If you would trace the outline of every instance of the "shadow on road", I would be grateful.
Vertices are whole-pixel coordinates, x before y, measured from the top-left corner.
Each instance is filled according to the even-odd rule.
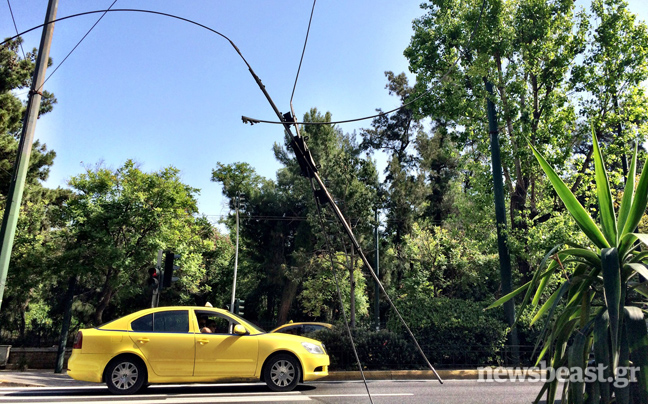
[[[260,384],[232,385],[220,385],[216,384],[210,385],[201,384],[193,385],[152,385],[143,389],[135,395],[131,396],[121,396],[111,394],[105,386],[89,387],[79,387],[71,389],[64,388],[48,389],[47,387],[41,388],[33,388],[4,394],[5,397],[51,397],[64,396],[68,397],[81,396],[87,397],[93,396],[131,397],[144,398],[147,396],[160,395],[164,395],[168,396],[190,394],[228,394],[247,393],[275,394],[280,395],[285,393],[271,391],[265,384],[259,383]],[[293,391],[306,392],[314,390],[317,387],[310,385],[300,385]]]

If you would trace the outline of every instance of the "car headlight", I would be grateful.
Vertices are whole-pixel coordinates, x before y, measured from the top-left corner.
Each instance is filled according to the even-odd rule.
[[[314,354],[323,354],[325,353],[323,349],[318,345],[307,342],[301,342],[302,345],[309,353]]]

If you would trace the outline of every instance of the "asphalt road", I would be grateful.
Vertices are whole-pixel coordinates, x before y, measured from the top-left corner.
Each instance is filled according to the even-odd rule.
[[[109,402],[124,404],[142,404],[241,403],[288,403],[292,402],[339,403],[371,403],[364,384],[360,381],[346,381],[342,382],[315,382],[299,386],[297,390],[287,393],[272,393],[262,383],[234,384],[166,385],[160,386],[151,386],[141,393],[131,396],[117,396],[110,394],[104,385],[91,385],[56,387],[0,387],[0,403],[84,403],[91,404]],[[488,383],[475,380],[448,380],[442,385],[432,379],[419,381],[368,381],[368,387],[374,403],[421,404],[437,403],[450,404],[489,404],[508,404],[531,403],[541,388],[541,384],[532,382],[519,382]]]

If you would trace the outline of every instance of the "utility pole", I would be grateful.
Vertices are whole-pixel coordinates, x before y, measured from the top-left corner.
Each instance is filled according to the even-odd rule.
[[[236,235],[235,258],[234,269],[233,284],[231,301],[230,310],[231,313],[234,313],[235,309],[236,284],[237,276],[238,255],[239,245],[239,208],[240,194],[237,190],[235,205],[236,219]]]
[[[58,6],[58,0],[49,0],[39,49],[30,91],[17,155],[6,203],[2,225],[0,229],[0,309],[2,304],[4,289],[10,261],[17,223],[20,211],[26,176],[29,166],[34,134],[39,112],[42,95],[42,88],[49,59],[49,53],[54,27],[51,22],[55,20]]]
[[[502,295],[508,295],[512,290],[512,273],[510,259],[510,254],[507,243],[506,229],[507,227],[501,162],[497,118],[495,106],[491,99],[487,97],[487,107],[491,144],[492,166],[493,183],[498,242]],[[505,315],[509,326],[511,327],[510,339],[510,343],[512,350],[513,360],[516,365],[519,361],[519,352],[517,331],[514,325],[515,321],[515,313],[514,300],[512,299],[504,304]],[[493,84],[485,78],[486,89],[489,96],[493,96]]]

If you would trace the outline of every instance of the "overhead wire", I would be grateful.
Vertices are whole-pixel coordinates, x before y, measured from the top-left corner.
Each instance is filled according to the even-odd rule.
[[[14,15],[12,9],[10,2],[10,0],[7,0],[7,2],[10,13],[13,23],[16,32],[18,35],[18,30]],[[26,57],[22,43],[20,43],[20,47],[23,55],[23,59],[26,59]]]
[[[291,96],[290,101],[291,105],[293,99],[296,87],[300,72],[305,52],[308,40],[311,25],[315,7],[316,1],[317,0],[314,0],[311,12],[307,30],[306,34],[303,48],[298,68],[295,79]]]
[[[324,183],[317,173],[316,164],[314,163],[303,138],[300,134],[300,126],[294,118],[294,110],[291,104],[292,117],[288,114],[282,114],[278,109],[258,77],[252,73],[257,83],[275,112],[284,125],[286,140],[294,150],[297,159],[302,170],[302,175],[311,178],[311,185],[317,201],[319,197],[318,193],[323,193],[339,222],[343,227],[352,244],[357,250],[360,257],[391,307],[399,319],[404,328],[410,336],[419,352],[427,365],[432,371],[439,382],[443,385],[443,381],[428,359],[416,338],[395,305],[379,279],[365,255],[350,226],[330,194]],[[320,189],[315,191],[312,181],[314,177],[317,181]],[[294,125],[296,135],[293,137],[290,127]],[[363,378],[366,387],[366,379]],[[245,123],[245,116],[243,120]]]
[[[20,33],[13,37],[7,39],[0,43],[2,45],[20,36],[49,24],[81,16],[99,13],[116,12],[136,12],[154,14],[176,19],[201,27],[226,39],[239,55],[250,71],[256,77],[250,65],[237,47],[231,39],[225,35],[205,25],[190,19],[167,13],[157,11],[141,9],[108,9],[106,10],[96,10],[79,13],[59,18],[50,22],[38,25]],[[354,122],[370,119],[390,114],[408,106],[417,101],[427,94],[432,89],[428,89],[410,101],[394,109],[369,116],[345,120],[328,122],[293,122],[299,125],[330,125]],[[476,22],[468,42],[472,42],[475,34],[480,24],[485,6],[487,0],[483,0],[480,10],[479,16]],[[250,123],[285,124],[283,122],[263,120],[242,116],[243,123]],[[439,80],[442,81],[459,62],[459,55]]]
[[[326,230],[320,203],[312,176],[310,178],[310,184],[316,204],[321,228],[324,234],[332,271],[334,276],[338,298],[345,326],[351,345],[370,403],[374,404],[362,366],[348,321],[340,288],[340,283],[337,275],[337,271],[334,260],[332,246],[329,239],[329,234]],[[291,96],[290,103],[291,111],[294,117],[295,114],[292,102],[307,44],[315,6],[317,0],[314,0],[301,56]],[[299,130],[296,126],[297,133],[299,134]]]
[[[85,39],[90,33],[104,17],[106,14],[114,5],[118,0],[114,0],[108,8],[99,18],[86,33],[68,53],[63,59],[53,70],[46,78],[41,85],[36,91],[41,91],[44,85],[56,72],[61,66],[70,56]]]
[[[0,46],[20,36],[50,24],[82,16],[100,13],[115,12],[131,12],[151,14],[163,16],[183,21],[207,30],[227,40],[243,61],[254,76],[256,76],[253,71],[250,65],[241,52],[231,39],[220,32],[205,25],[190,19],[171,14],[152,10],[140,9],[106,9],[102,10],[95,10],[78,13],[59,18],[33,27],[1,42],[0,41]]]
[[[119,11],[138,12],[154,14],[165,16],[188,22],[206,29],[226,39],[236,51],[244,62],[255,79],[261,90],[263,91],[271,105],[281,119],[281,114],[274,104],[262,83],[238,48],[227,36],[209,27],[191,20],[171,14],[149,10],[133,9],[109,9],[107,10],[98,10],[75,14],[52,21],[33,28],[18,35],[18,36],[43,26],[56,22],[79,16],[103,12],[104,14],[110,11]],[[339,218],[348,229],[351,240],[357,248],[360,255],[370,271],[382,291],[385,295],[387,300],[412,338],[417,348],[422,355],[428,365],[432,370],[440,383],[444,383],[441,379],[434,368],[428,360],[413,334],[395,306],[374,272],[363,253],[352,232],[342,217]],[[287,122],[282,122],[286,128],[286,134],[288,137],[290,130]],[[478,21],[475,27],[475,31],[479,23],[485,2],[484,0]],[[299,135],[299,129],[298,122],[294,121],[290,124],[294,124]],[[372,399],[366,381],[363,376],[370,400]],[[324,186],[318,176],[318,182],[321,188]],[[347,324],[347,329],[350,334],[350,330],[345,314],[345,321]],[[0,43],[1,45],[15,38],[11,38]],[[340,213],[336,205],[334,205],[336,212]],[[326,188],[322,189],[328,194]],[[311,185],[313,188],[312,177],[311,179]],[[329,194],[329,198],[332,202],[332,199]],[[320,219],[322,218],[320,209]],[[358,358],[358,364],[361,366]],[[456,59],[455,64],[459,61]],[[341,301],[341,293],[339,295]],[[332,124],[330,122],[326,124]],[[339,285],[338,292],[339,294]]]
[[[388,115],[401,109],[411,105],[425,96],[433,88],[429,88],[413,99],[391,110],[368,116],[344,120],[327,122],[294,122],[295,124],[304,125],[331,125],[355,122],[366,120]],[[472,31],[469,39],[469,43],[473,43],[474,36],[480,24],[486,3],[486,0],[483,0],[480,9],[479,16]],[[277,124],[284,124],[284,122],[257,119],[245,116],[242,116],[243,123],[258,124],[256,123]],[[460,57],[459,54],[451,65],[438,81],[442,81],[446,78],[459,62]]]

